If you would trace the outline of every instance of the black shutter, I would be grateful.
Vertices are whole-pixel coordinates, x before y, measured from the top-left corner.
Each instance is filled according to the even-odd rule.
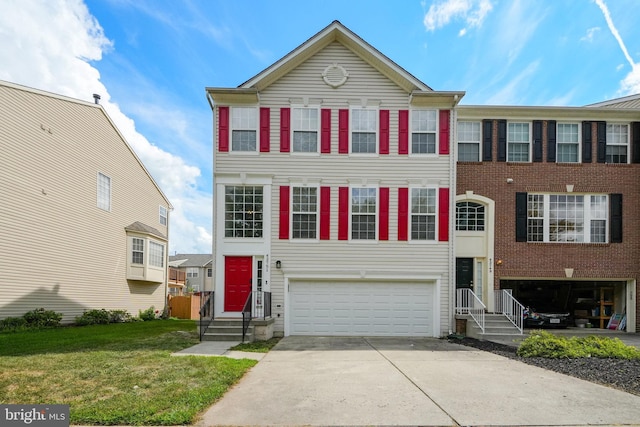
[[[506,162],[506,142],[507,124],[506,120],[498,120],[498,152],[497,161],[502,162]]]
[[[483,149],[482,161],[492,161],[492,154],[493,132],[493,120],[487,119],[489,120],[483,120],[482,124],[483,128],[482,141],[483,139],[483,146],[482,151]]]
[[[528,198],[526,192],[516,192],[516,242],[527,242],[527,202]]]
[[[632,163],[640,163],[640,122],[632,122],[632,134],[633,132],[632,139]]]
[[[582,140],[582,163],[592,163],[592,129],[590,121],[583,121],[582,124],[583,139]]]
[[[597,163],[605,163],[606,159],[606,122],[602,121],[597,121]]]
[[[556,162],[556,120],[549,120],[547,123],[547,162]]]
[[[542,162],[543,158],[543,146],[542,141],[543,129],[543,125],[542,121],[538,120],[533,120],[533,162]]]
[[[610,194],[609,199],[610,207],[609,205],[610,213],[610,243],[621,243],[623,234],[622,225],[622,194],[618,193],[613,193],[615,194]]]

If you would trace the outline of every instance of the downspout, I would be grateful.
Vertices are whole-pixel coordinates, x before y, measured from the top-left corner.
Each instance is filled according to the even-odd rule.
[[[457,144],[457,108],[456,110],[457,98],[451,108],[450,139],[450,159],[449,178],[450,186],[449,215],[450,219],[449,230],[450,236],[449,255],[448,259],[449,265],[449,334],[452,334],[455,329],[451,329],[455,323],[455,275],[455,217],[456,184],[457,170],[456,172]]]
[[[164,306],[163,313],[166,313],[168,317],[169,310],[168,303],[168,292],[169,268],[168,264],[169,260],[169,249],[170,217],[170,213],[173,209],[170,203],[167,207],[167,242],[165,254],[164,265],[165,274],[164,277]]]

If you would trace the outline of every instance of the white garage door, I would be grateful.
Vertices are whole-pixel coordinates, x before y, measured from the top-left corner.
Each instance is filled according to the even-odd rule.
[[[289,335],[318,335],[393,336],[434,336],[434,317],[435,283],[346,282],[308,282],[299,281],[289,283],[289,298]]]

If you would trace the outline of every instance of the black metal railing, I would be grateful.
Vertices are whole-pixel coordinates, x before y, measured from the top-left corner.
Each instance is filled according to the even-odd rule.
[[[203,291],[199,293],[201,294],[202,301],[199,313],[200,317],[199,322],[199,329],[200,341],[201,341],[208,327],[214,319],[214,291]]]
[[[243,323],[243,328],[242,341],[244,342],[248,328],[252,319],[260,319],[264,320],[271,317],[272,313],[272,305],[271,307],[272,296],[271,292],[257,291],[252,291],[248,296],[242,311]]]

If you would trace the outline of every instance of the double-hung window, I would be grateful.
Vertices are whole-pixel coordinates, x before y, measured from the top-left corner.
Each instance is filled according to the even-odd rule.
[[[529,194],[527,206],[527,241],[532,242],[590,243],[606,243],[608,239],[608,195],[543,194]]]
[[[186,270],[186,277],[189,278],[198,278],[199,276],[199,268],[197,267],[187,267]]]
[[[436,188],[413,188],[411,191],[411,208],[410,212],[411,236],[411,240],[435,240],[436,236]]]
[[[376,240],[377,211],[377,188],[351,188],[351,240]]]
[[[231,110],[231,135],[232,141],[231,143],[232,151],[247,152],[257,152],[258,109],[254,107],[233,107]]]
[[[292,192],[292,238],[297,239],[316,239],[318,231],[318,187],[293,187]]]
[[[149,245],[149,265],[151,266],[163,268],[164,264],[164,245],[150,240]]]
[[[413,154],[436,154],[436,149],[437,115],[437,110],[412,110],[411,115],[411,149]]]
[[[530,123],[510,122],[509,121],[507,131],[507,162],[529,162],[530,158],[531,142]]]
[[[352,127],[351,138],[351,153],[371,153],[375,154],[377,151],[377,121],[378,111],[374,109],[352,109],[352,114],[351,123]]]
[[[606,127],[606,163],[619,163],[624,164],[628,163],[629,139],[629,126],[626,124],[610,124],[608,123]]]
[[[292,111],[291,125],[293,134],[293,152],[312,153],[318,152],[319,112],[318,108],[293,108]]]
[[[237,186],[229,185],[225,187],[225,237],[248,238],[261,238],[263,235],[263,186]]]
[[[164,206],[159,206],[159,221],[161,225],[165,225],[166,226],[168,222],[168,211],[166,207]]]
[[[461,231],[484,231],[485,223],[485,207],[478,203],[465,201],[456,203],[456,230]]]
[[[462,122],[458,122],[457,127],[457,133],[458,161],[476,162],[480,161],[481,131],[481,122]],[[434,144],[434,151],[435,149],[435,142]]]
[[[104,174],[98,172],[97,179],[97,207],[106,211],[111,211],[111,178]]]
[[[144,246],[145,240],[140,238],[132,238],[132,254],[131,263],[140,265],[144,264]]]
[[[580,138],[579,125],[576,123],[557,123],[557,148],[556,161],[559,163],[575,163],[579,162],[580,144]]]

